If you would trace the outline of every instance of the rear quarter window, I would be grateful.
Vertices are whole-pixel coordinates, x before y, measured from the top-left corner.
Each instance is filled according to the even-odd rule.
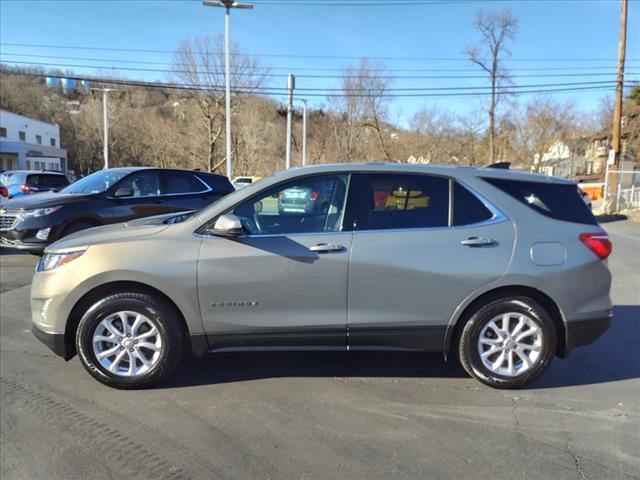
[[[548,182],[538,182],[485,177],[483,180],[498,188],[533,210],[553,219],[575,223],[597,225],[597,221],[581,197],[578,188],[575,184],[568,184]]]
[[[235,190],[228,178],[221,175],[209,174],[196,174],[199,178],[208,184],[212,189],[214,193],[225,194],[232,192]]]

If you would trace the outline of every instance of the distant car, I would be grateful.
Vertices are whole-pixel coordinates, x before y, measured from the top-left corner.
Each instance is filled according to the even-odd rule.
[[[320,181],[308,184],[301,186],[293,186],[278,192],[278,212],[281,214],[305,214],[326,213],[326,209],[329,207],[333,191],[333,185],[324,181]]]
[[[15,171],[5,171],[0,176],[0,183],[7,188],[7,198],[11,199],[22,195],[45,192],[58,191],[69,185],[69,181],[65,175],[61,172],[29,170],[17,170]]]
[[[263,177],[257,176],[237,176],[233,181],[233,185],[236,189],[240,189],[245,187],[253,183],[262,178]]]
[[[138,167],[134,168],[117,168],[96,172],[68,186],[58,193],[53,192],[27,196],[7,201],[0,211],[0,245],[37,253],[41,252],[49,243],[81,230],[102,225],[128,221],[137,218],[201,209],[234,190],[227,177],[202,172]]]
[[[578,186],[578,190],[582,199],[588,207],[591,211],[592,209],[592,201],[588,193],[583,190],[579,187]]]

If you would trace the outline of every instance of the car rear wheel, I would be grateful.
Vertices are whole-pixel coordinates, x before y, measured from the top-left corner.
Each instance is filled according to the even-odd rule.
[[[92,376],[104,384],[118,388],[128,389],[149,387],[165,380],[173,371],[179,362],[182,355],[184,344],[184,333],[175,308],[162,300],[146,294],[132,293],[118,293],[100,300],[90,308],[80,321],[76,336],[76,345],[82,364]]]
[[[458,350],[460,362],[469,374],[483,383],[496,388],[519,388],[531,382],[545,371],[554,356],[557,341],[555,327],[551,318],[544,308],[532,299],[521,296],[510,296],[496,299],[480,307],[470,316],[461,333]]]

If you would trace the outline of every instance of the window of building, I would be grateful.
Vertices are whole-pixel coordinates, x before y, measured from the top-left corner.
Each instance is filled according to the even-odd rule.
[[[36,135],[35,137],[37,145],[38,144],[42,144],[42,137],[41,135]]]
[[[370,174],[363,176],[360,191],[359,207],[356,221],[358,230],[421,228],[448,227],[449,197],[449,182],[448,178],[424,175],[388,174]]]
[[[7,137],[7,132],[6,128],[2,127],[0,127],[0,137],[5,138]]]
[[[270,189],[266,192],[243,203],[235,208],[233,213],[240,218],[246,230],[252,235],[280,234],[285,235],[292,234],[341,231],[348,183],[348,175],[328,175],[304,178]]]
[[[56,140],[55,138],[51,138],[50,141],[50,146],[52,147],[56,147]]]
[[[31,162],[30,160],[26,160],[26,169],[29,170],[31,169]]]
[[[19,131],[19,140],[22,141],[26,141],[26,133],[23,131]]]

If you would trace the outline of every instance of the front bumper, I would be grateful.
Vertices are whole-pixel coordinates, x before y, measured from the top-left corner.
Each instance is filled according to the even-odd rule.
[[[574,348],[591,344],[608,330],[612,323],[613,319],[612,312],[608,316],[599,318],[568,322],[566,325],[566,337],[567,353]]]
[[[34,242],[29,242],[23,241],[22,236],[18,235],[11,235],[12,231],[4,231],[0,233],[0,246],[28,252],[38,253],[42,253],[47,246],[48,242],[38,240],[33,237]]]
[[[37,325],[33,324],[32,327],[32,331],[35,336],[56,354],[68,360],[70,358],[64,334],[58,333],[50,333],[40,329]]]

